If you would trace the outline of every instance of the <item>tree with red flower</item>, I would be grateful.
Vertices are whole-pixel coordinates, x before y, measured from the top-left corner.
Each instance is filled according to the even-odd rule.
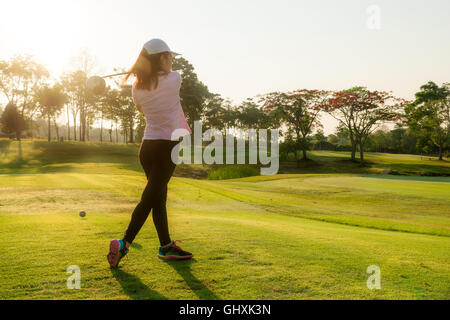
[[[315,128],[322,127],[319,114],[323,109],[324,102],[328,100],[329,92],[321,90],[311,90],[303,89],[285,93],[281,92],[274,92],[264,95],[260,95],[260,102],[263,102],[262,109],[268,113],[277,123],[286,125],[288,129],[295,133],[295,140],[298,149],[302,149],[303,154],[302,160],[307,160],[307,151],[309,148],[309,137]],[[298,168],[300,159],[295,151]]]
[[[373,132],[383,123],[387,121],[396,121],[402,117],[401,111],[403,107],[408,101],[393,96],[391,93],[379,91],[370,91],[363,87],[355,87],[353,88],[333,93],[332,97],[326,103],[324,110],[334,117],[348,131],[352,146],[352,160],[355,160],[357,146],[359,146],[361,164],[364,164],[364,147],[368,137]]]

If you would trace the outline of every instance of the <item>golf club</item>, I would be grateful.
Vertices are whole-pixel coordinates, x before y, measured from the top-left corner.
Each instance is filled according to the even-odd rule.
[[[107,78],[117,76],[129,74],[131,74],[131,72],[122,72],[124,73],[119,73],[103,76],[99,78]]]
[[[86,83],[88,90],[98,95],[104,93],[106,86],[106,81],[103,79],[122,75],[130,74],[130,72],[122,72],[124,73],[109,74],[111,75],[101,76],[92,76],[88,78]]]

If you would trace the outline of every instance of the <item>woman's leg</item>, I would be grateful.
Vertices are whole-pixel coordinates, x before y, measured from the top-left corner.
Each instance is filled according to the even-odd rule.
[[[176,142],[168,141],[164,141],[163,154],[161,158],[162,162],[158,167],[160,168],[163,178],[160,189],[161,193],[160,195],[154,203],[153,207],[152,216],[155,227],[160,241],[160,245],[163,246],[171,243],[169,232],[167,214],[166,206],[167,196],[167,185],[173,173],[176,166],[171,159],[171,152],[174,145],[176,145]]]
[[[149,189],[149,179],[152,166],[153,168],[155,157],[156,147],[155,141],[143,140],[139,152],[139,159],[142,166],[146,175],[147,180],[147,184],[141,196],[141,200],[135,208],[132,214],[130,223],[126,231],[123,239],[127,244],[131,244],[145,222],[151,210],[151,206],[146,199],[147,189]]]
[[[171,243],[169,232],[167,214],[166,204],[167,198],[167,183],[164,187],[162,196],[156,203],[153,208],[152,215],[153,221],[159,237],[160,245],[164,246]],[[167,173],[171,175],[173,172],[173,168],[172,170]]]
[[[129,227],[125,233],[124,240],[131,244],[139,231],[145,222],[152,208],[153,208],[153,219],[161,244],[164,245],[171,242],[168,230],[167,214],[166,209],[167,185],[172,175],[175,168],[175,164],[171,160],[170,154],[174,143],[168,140],[144,140],[140,153],[140,159],[148,178],[147,184],[142,195],[141,200],[133,212]]]

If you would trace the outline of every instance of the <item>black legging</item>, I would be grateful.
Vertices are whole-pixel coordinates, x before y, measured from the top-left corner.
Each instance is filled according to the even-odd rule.
[[[171,159],[171,152],[173,148],[180,141],[162,140],[143,140],[139,152],[139,159],[147,177],[147,184],[142,195],[141,200],[134,210],[130,223],[125,233],[124,240],[131,244],[142,227],[146,220],[153,207],[152,217],[157,231],[161,246],[168,245],[171,241],[169,234],[166,208],[167,190],[167,185],[171,177],[176,166]]]

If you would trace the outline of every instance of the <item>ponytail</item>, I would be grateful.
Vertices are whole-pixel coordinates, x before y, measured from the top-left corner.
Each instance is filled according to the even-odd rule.
[[[129,69],[128,73],[123,79],[120,86],[125,86],[131,74],[135,75],[136,81],[133,86],[139,89],[152,90],[152,84],[154,83],[155,90],[158,86],[158,75],[160,71],[162,71],[160,60],[161,55],[163,55],[166,53],[161,53],[149,55],[145,49],[142,49],[136,61],[133,66]]]

